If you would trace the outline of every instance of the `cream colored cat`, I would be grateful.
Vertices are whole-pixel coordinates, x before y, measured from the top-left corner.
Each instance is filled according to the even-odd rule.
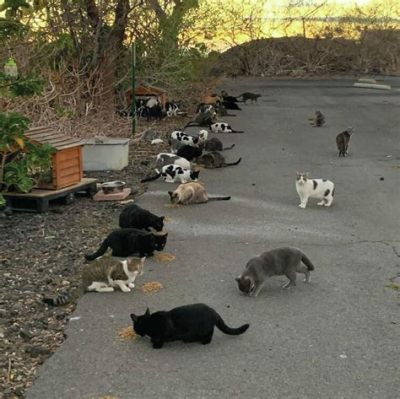
[[[203,185],[197,182],[190,182],[188,183],[180,184],[174,192],[168,191],[170,198],[171,203],[176,204],[180,204],[185,205],[190,204],[205,203],[209,201],[216,200],[228,200],[232,197],[214,197],[210,198],[207,193]]]

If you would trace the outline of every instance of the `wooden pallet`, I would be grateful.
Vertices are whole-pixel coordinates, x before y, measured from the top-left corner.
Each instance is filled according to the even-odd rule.
[[[85,192],[86,195],[91,197],[96,193],[97,189],[96,187],[97,179],[89,178],[83,178],[80,183],[58,190],[52,190],[34,189],[28,193],[20,193],[12,192],[3,194],[12,210],[19,211],[34,212],[38,212],[40,213],[48,211],[50,202],[56,200],[60,200],[65,204],[70,204],[74,199],[75,193],[80,192]]]

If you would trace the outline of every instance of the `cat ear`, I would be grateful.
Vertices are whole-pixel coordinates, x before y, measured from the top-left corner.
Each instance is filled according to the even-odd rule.
[[[130,313],[130,316],[133,322],[136,322],[138,320],[138,316],[136,316],[136,315],[132,313],[131,315]]]
[[[145,316],[150,316],[150,312],[149,308],[147,308],[145,314]]]

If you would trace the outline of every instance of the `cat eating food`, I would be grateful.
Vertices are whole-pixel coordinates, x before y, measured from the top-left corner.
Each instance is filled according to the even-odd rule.
[[[171,153],[159,153],[156,158],[155,167],[156,172],[160,174],[160,171],[163,166],[172,164],[180,166],[183,168],[187,169],[191,169],[191,164],[187,159],[180,157],[175,154]]]
[[[198,157],[202,155],[202,149],[188,145],[183,145],[178,149],[177,154],[178,156],[186,159],[191,162],[192,161]]]
[[[226,325],[221,316],[212,308],[204,304],[193,304],[189,305],[177,307],[169,311],[159,311],[151,314],[148,308],[144,315],[138,316],[132,313],[130,316],[133,323],[133,328],[136,333],[143,337],[147,335],[150,337],[153,348],[158,349],[162,348],[165,342],[178,341],[182,341],[186,343],[195,342],[199,342],[204,345],[209,344],[213,338],[214,327],[216,327],[224,333],[230,335],[238,335],[242,334],[249,328],[249,324],[245,324],[237,328],[232,328]]]
[[[76,289],[70,292],[65,292],[55,297],[46,297],[41,300],[48,305],[55,306],[65,305],[75,301],[87,291],[104,292],[112,292],[117,287],[124,292],[130,292],[134,285],[137,275],[142,274],[144,265],[145,257],[141,258],[129,258],[123,261],[119,261],[118,259],[111,256],[105,256],[85,268],[81,275],[81,283]]]
[[[235,147],[235,144],[230,145],[232,146],[227,147],[223,147],[223,144],[221,140],[220,140],[216,137],[212,137],[212,138],[205,140],[205,142],[200,145],[200,149],[201,148],[206,151],[222,151],[229,150]]]
[[[108,248],[112,248],[112,256],[125,258],[133,256],[137,254],[141,257],[146,256],[153,256],[155,250],[162,251],[166,244],[168,233],[157,234],[133,228],[124,228],[115,230],[109,234],[95,253],[85,255],[86,260],[91,261],[105,254]]]
[[[197,181],[199,176],[200,171],[197,171],[183,168],[179,166],[175,165],[166,165],[161,168],[161,172],[151,177],[143,179],[140,182],[142,183],[156,180],[160,177],[163,177],[165,182],[170,183],[178,182],[185,183],[191,181]]]
[[[223,155],[221,154],[217,151],[210,151],[212,152],[208,152],[197,158],[196,163],[200,166],[209,169],[219,168],[238,165],[241,161],[240,157],[236,162],[228,163],[226,161]]]
[[[307,203],[309,198],[316,198],[321,200],[317,205],[322,206],[330,207],[333,201],[335,190],[335,186],[333,182],[326,179],[311,179],[308,177],[308,173],[301,173],[297,172],[296,181],[296,189],[298,194],[300,198],[299,208],[306,208]]]
[[[339,153],[338,152],[338,157],[342,156],[344,157],[349,154],[348,153],[348,148],[349,142],[351,137],[354,132],[354,130],[352,127],[348,127],[346,130],[336,136],[336,142]]]
[[[240,291],[251,296],[257,296],[261,290],[268,277],[284,275],[288,277],[289,281],[282,288],[288,288],[296,285],[296,273],[303,273],[305,276],[305,282],[310,282],[310,271],[314,270],[314,266],[307,256],[303,252],[296,248],[288,247],[283,247],[264,252],[260,255],[249,260],[246,265],[245,270],[239,277],[235,278],[237,282]]]
[[[209,126],[210,130],[215,133],[244,133],[244,131],[234,130],[228,123],[222,122],[216,122],[218,123],[214,123]]]
[[[163,216],[160,217],[146,210],[135,204],[132,204],[125,207],[122,211],[119,217],[119,226],[122,228],[133,228],[146,230],[150,231],[150,227],[159,232],[163,230],[165,217]]]
[[[171,203],[176,204],[186,205],[191,204],[205,203],[209,201],[224,200],[230,200],[231,196],[221,197],[209,197],[203,185],[194,181],[193,183],[187,183],[179,185],[176,190],[172,192],[168,191],[170,198]]]

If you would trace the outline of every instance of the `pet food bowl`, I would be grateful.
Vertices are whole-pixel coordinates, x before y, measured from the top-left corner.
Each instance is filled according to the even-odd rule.
[[[104,194],[110,194],[120,192],[122,192],[126,184],[125,182],[119,181],[110,181],[112,182],[107,182],[102,184],[101,187],[103,191]]]

